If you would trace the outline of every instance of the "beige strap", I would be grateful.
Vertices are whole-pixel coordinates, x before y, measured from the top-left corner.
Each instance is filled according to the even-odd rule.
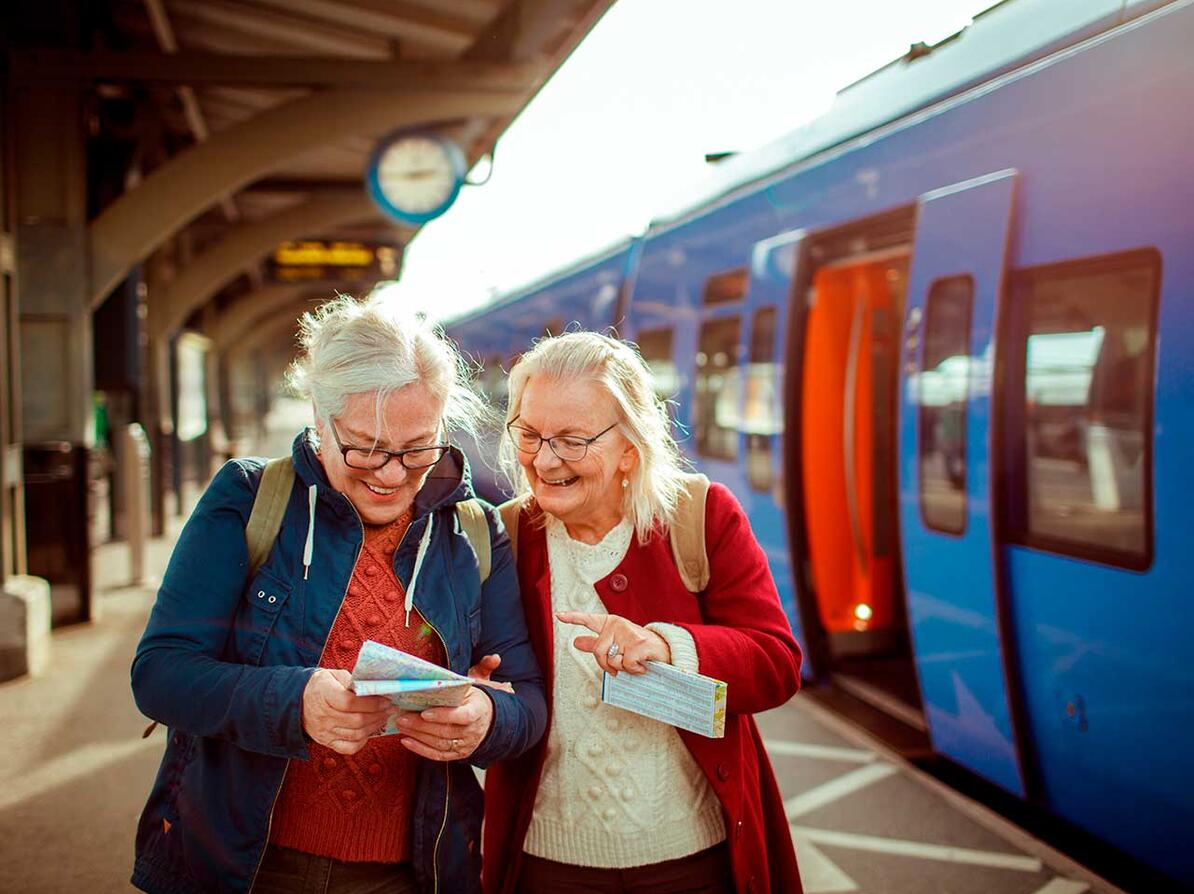
[[[287,456],[269,460],[263,471],[245,533],[250,565],[249,578],[254,576],[266,560],[280,530],[295,478],[295,471],[291,458]]]
[[[710,573],[705,541],[705,511],[709,480],[704,474],[684,475],[684,485],[679,498],[675,515],[669,531],[669,536],[674,561],[686,588],[692,593],[701,593],[708,585]]]
[[[498,509],[508,536],[511,550],[512,557],[516,562],[517,556],[518,532],[522,500],[514,498],[500,505]]]
[[[474,498],[456,503],[456,513],[462,529],[478,560],[480,581],[483,585],[488,578],[491,568],[491,545],[488,523],[482,508]]]

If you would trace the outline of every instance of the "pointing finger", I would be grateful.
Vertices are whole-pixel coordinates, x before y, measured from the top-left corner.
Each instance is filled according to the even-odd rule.
[[[569,612],[557,612],[557,618],[563,623],[580,625],[586,627],[595,633],[600,633],[605,625],[608,615],[604,614],[567,611]]]

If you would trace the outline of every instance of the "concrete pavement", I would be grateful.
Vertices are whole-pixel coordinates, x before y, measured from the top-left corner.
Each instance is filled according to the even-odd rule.
[[[54,634],[52,669],[46,676],[0,684],[0,843],[0,892],[127,892],[135,825],[165,744],[164,729],[141,739],[146,722],[133,704],[127,677],[131,658],[154,597],[154,585],[124,586],[122,547],[114,543],[96,550],[95,571],[102,613],[99,623],[60,630]],[[870,894],[1080,894],[1087,891],[1115,894],[1113,888],[989,812],[940,786],[814,703],[799,696],[789,704],[759,717],[781,784],[808,894],[863,892]],[[168,538],[151,543],[146,567],[160,575],[173,542]]]

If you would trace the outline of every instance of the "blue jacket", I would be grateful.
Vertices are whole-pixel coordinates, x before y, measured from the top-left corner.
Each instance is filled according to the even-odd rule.
[[[274,548],[250,582],[245,529],[265,460],[231,460],[216,475],[180,535],[132,666],[132,688],[140,711],[170,728],[166,750],[137,831],[133,884],[148,892],[244,892],[250,888],[267,843],[272,811],[289,760],[309,757],[301,722],[302,691],[316,668],[363,543],[363,525],[349,501],[330,486],[306,432],[296,438],[292,453],[297,477]],[[472,496],[465,457],[453,448],[430,473],[415,501],[413,522],[394,556],[394,571],[403,583],[410,580],[419,538],[434,515],[434,527],[414,595],[415,607],[444,640],[450,669],[462,673],[485,654],[499,653],[503,661],[493,678],[512,682],[516,694],[482,688],[495,704],[491,730],[469,760],[479,767],[524,753],[541,738],[547,721],[541,673],[529,643],[509,541],[495,511],[488,506],[493,568],[481,587],[475,554],[456,520],[454,504]],[[440,763],[420,759],[413,829],[413,862],[422,892],[448,894],[479,891],[482,795],[469,762]],[[308,579],[303,578],[303,552],[308,533],[308,488],[317,485],[314,544]],[[259,590],[277,598],[256,599]]]

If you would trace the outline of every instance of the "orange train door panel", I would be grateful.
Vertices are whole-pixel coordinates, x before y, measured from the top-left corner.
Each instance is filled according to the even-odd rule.
[[[893,562],[890,533],[878,529],[887,523],[890,511],[877,521],[875,506],[888,496],[890,477],[885,468],[893,459],[875,445],[891,443],[885,432],[892,419],[888,405],[894,397],[883,387],[885,366],[891,354],[887,322],[894,319],[890,263],[872,262],[820,270],[813,279],[814,299],[807,318],[802,401],[802,466],[810,560],[821,621],[839,646],[853,634],[889,628],[893,621]]]

